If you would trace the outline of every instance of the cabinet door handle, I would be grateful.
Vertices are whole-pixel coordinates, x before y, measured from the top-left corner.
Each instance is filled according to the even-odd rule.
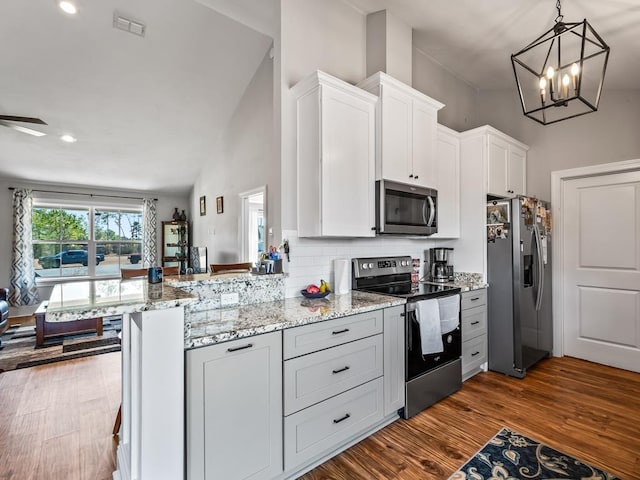
[[[333,374],[337,374],[342,372],[345,371],[349,370],[351,368],[348,366],[344,366],[343,368],[336,370],[332,370]]]
[[[227,349],[227,352],[233,352],[245,349],[251,348],[254,345],[250,343],[248,344],[243,346],[237,347],[232,347]]]
[[[480,299],[480,297],[473,297],[475,298],[471,298],[470,301],[476,301]]]
[[[344,333],[349,332],[349,330],[350,329],[346,328],[342,330],[334,331],[331,333],[334,335],[336,335]]]
[[[418,179],[419,178],[417,174],[414,178],[414,179]]]
[[[471,354],[472,358],[473,357],[479,354],[481,352],[477,351]]]
[[[410,173],[409,178],[414,178],[414,176],[415,175],[411,174]]]
[[[338,419],[334,419],[333,422],[335,424],[337,424],[341,422],[350,418],[350,414],[347,413],[342,417]]]
[[[470,325],[476,325],[480,323],[479,321],[473,321],[475,322],[471,322]]]

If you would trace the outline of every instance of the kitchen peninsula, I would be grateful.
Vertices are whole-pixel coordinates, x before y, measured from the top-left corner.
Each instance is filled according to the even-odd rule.
[[[122,421],[114,479],[141,480],[227,478],[247,478],[260,471],[255,478],[292,479],[398,418],[397,404],[386,400],[389,396],[404,398],[403,339],[383,334],[402,319],[403,299],[361,292],[319,299],[283,298],[283,275],[256,276],[244,274],[219,276],[199,275],[181,277],[153,286],[145,280],[110,280],[61,284],[55,287],[47,308],[46,321],[59,322],[110,315],[123,314],[122,357],[123,390]],[[234,293],[238,304],[222,308],[221,297]]]
[[[46,322],[65,322],[112,315],[122,315],[122,420],[117,453],[117,471],[113,474],[114,479],[144,479],[183,478],[183,464],[184,398],[183,394],[184,362],[183,340],[185,307],[199,301],[196,296],[166,284],[149,284],[146,279],[120,280],[116,279],[63,283],[54,287],[46,309]]]

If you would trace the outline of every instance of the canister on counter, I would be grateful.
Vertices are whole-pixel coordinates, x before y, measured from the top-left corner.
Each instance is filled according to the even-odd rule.
[[[155,284],[162,283],[163,277],[162,271],[162,267],[150,267],[148,270],[148,282],[151,284]]]

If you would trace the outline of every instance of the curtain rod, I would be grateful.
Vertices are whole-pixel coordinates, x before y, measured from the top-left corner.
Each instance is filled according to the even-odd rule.
[[[95,194],[89,194],[74,192],[67,192],[47,190],[31,189],[33,192],[48,193],[52,193],[70,195],[78,195],[94,197],[118,198],[123,199],[127,199],[144,200],[144,197],[120,196],[115,195]],[[15,187],[8,187],[8,190],[12,191],[16,189]],[[158,201],[158,199],[154,197],[153,201]]]

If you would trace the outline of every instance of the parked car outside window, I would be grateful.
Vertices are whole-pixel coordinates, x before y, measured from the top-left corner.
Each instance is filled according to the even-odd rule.
[[[88,252],[84,250],[71,250],[67,251],[64,251],[54,255],[46,256],[39,258],[39,262],[42,268],[57,268],[62,265],[81,264],[84,266],[88,266]],[[100,262],[104,260],[104,255],[96,255],[96,265],[100,264]]]

